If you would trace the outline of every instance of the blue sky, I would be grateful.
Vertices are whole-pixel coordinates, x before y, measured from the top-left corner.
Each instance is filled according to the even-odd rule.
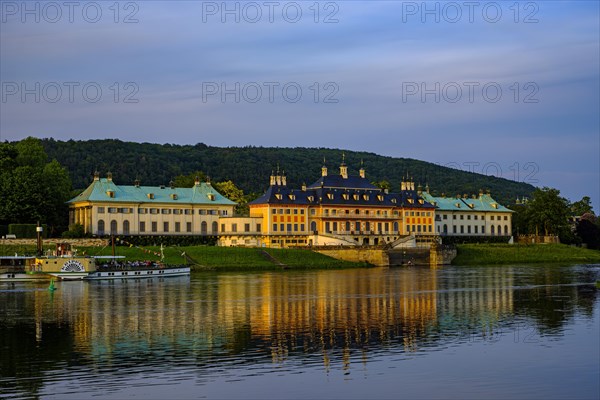
[[[63,139],[118,138],[124,140],[184,144],[204,143],[219,146],[313,146],[364,150],[396,157],[409,157],[495,175],[501,170],[503,177],[557,188],[573,202],[588,194],[600,212],[600,80],[599,7],[596,1],[462,2],[339,1],[335,2],[253,2],[147,1],[118,3],[118,14],[113,2],[76,2],[71,11],[61,3],[0,1],[0,76],[2,83],[0,134],[2,140],[16,140],[29,136]]]

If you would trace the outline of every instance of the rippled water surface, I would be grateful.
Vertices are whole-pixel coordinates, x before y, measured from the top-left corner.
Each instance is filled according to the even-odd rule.
[[[600,276],[600,265],[568,266],[521,266],[370,269],[306,272],[224,273],[194,273],[191,277],[117,282],[58,282],[56,292],[48,292],[46,283],[0,283],[0,398],[172,398],[333,398],[344,399],[383,398],[541,398],[600,398],[600,296],[593,284]]]

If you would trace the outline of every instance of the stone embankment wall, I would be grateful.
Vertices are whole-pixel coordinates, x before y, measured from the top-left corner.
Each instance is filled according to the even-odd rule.
[[[340,247],[328,246],[326,247],[313,247],[313,250],[322,254],[338,259],[354,262],[365,262],[377,266],[389,266],[389,258],[387,253],[383,248],[365,247]]]

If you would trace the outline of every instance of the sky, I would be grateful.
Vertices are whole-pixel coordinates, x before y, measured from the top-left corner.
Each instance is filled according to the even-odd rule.
[[[29,2],[0,0],[0,140],[14,141],[30,136],[69,140],[116,138],[126,141],[224,146],[330,147],[417,159],[466,170],[559,189],[571,202],[590,195],[597,214],[600,209],[600,13],[597,1],[422,2],[400,1],[163,1]]]

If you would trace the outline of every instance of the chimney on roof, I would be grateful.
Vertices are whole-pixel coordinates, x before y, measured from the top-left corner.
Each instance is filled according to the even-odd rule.
[[[276,185],[276,179],[274,173],[274,172],[273,170],[270,176],[270,186],[272,186]]]
[[[173,180],[172,179],[169,183],[170,188],[173,189],[175,188],[174,184],[175,185]]]
[[[322,175],[323,177],[327,176],[327,168],[324,164],[322,167]]]
[[[302,191],[306,191],[307,189],[306,183],[303,182],[302,187],[301,186]]]
[[[141,186],[140,185],[140,180],[138,179],[137,178],[134,182],[134,186],[137,187]]]
[[[108,182],[112,182],[112,174],[113,173],[109,172],[107,174],[107,180]]]
[[[200,180],[199,176],[196,176],[195,179],[195,186],[199,186],[200,184]]]
[[[94,174],[94,181],[99,181],[100,177],[100,175],[98,171],[95,171]]]
[[[359,170],[359,176],[364,179],[365,177],[365,170],[363,164],[363,160],[361,160],[361,168]]]
[[[281,182],[283,186],[286,186],[287,182],[285,174],[285,171],[283,171],[281,178]]]
[[[422,194],[422,187],[419,183],[417,190],[417,193],[420,197]]]

